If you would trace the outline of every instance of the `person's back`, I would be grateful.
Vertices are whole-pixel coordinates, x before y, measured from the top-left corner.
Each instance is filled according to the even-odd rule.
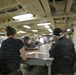
[[[2,41],[2,44],[1,44],[1,49],[0,49],[0,73],[2,73],[2,74],[7,74],[15,70],[19,69],[20,66],[20,55],[22,55],[22,57],[23,59],[26,60],[26,56],[24,52],[26,51],[23,49],[24,47],[23,46],[24,46],[24,43],[20,39],[16,39],[15,36],[13,34],[15,34],[15,29],[11,28],[10,26],[7,27],[8,31],[10,30],[10,32],[9,33],[7,32],[8,38],[6,40]],[[11,30],[10,30],[11,29]],[[24,56],[24,57],[23,57]]]
[[[59,61],[61,59],[60,65],[61,64],[69,64],[73,62],[75,56],[75,52],[74,45],[71,41],[64,37],[63,37],[60,39],[59,40],[57,43],[57,44],[59,47],[58,46],[59,56],[58,54]],[[57,58],[57,57],[56,56],[56,58]],[[63,58],[63,59],[62,60],[62,58]],[[67,61],[67,59],[68,59],[68,60]],[[59,63],[59,62],[58,61],[58,63]]]
[[[59,73],[65,74],[74,72],[73,71],[72,67],[73,69],[73,62],[75,58],[75,54],[74,43],[73,45],[72,41],[68,40],[63,34],[61,29],[57,28],[53,31],[54,35],[54,39],[56,43],[54,47],[55,48],[50,49],[49,52],[50,56],[54,57],[54,59],[52,69],[52,75],[56,75],[54,74]]]
[[[13,69],[18,69],[20,65],[20,53],[19,53],[19,49],[21,49],[19,48],[21,44],[19,44],[20,42],[19,42],[21,40],[13,39],[13,38],[9,38],[5,40],[2,42],[1,51],[0,52],[2,52],[0,53],[0,61],[2,61],[0,62],[0,71],[3,71],[3,74],[5,72],[5,73],[8,73],[11,72]],[[1,63],[2,62],[2,64]],[[3,65],[2,65],[3,64]],[[9,66],[10,66],[10,67]]]

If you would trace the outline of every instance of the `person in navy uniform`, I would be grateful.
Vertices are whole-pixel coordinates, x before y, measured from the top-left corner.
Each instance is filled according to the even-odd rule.
[[[37,49],[37,47],[35,43],[31,41],[32,42],[29,42],[30,40],[29,36],[24,36],[23,40],[25,44],[25,50],[33,50]]]
[[[54,57],[54,59],[52,67],[52,75],[56,75],[56,73],[64,74],[73,73],[73,64],[75,57],[75,51],[73,42],[68,39],[64,36],[63,32],[60,28],[56,28],[53,30],[53,34],[54,38],[53,36],[55,43],[55,44],[53,48],[49,50],[50,57]]]

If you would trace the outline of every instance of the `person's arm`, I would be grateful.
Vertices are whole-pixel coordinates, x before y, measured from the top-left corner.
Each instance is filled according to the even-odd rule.
[[[25,50],[37,50],[39,48],[35,47],[31,48],[33,47],[27,47],[26,45],[24,46]]]
[[[30,50],[32,48],[30,48],[25,45],[25,47],[24,45],[25,50]]]
[[[55,57],[59,57],[60,55],[60,50],[59,45],[56,44],[54,47],[49,50],[49,52],[50,56]]]
[[[26,60],[27,58],[26,51],[25,53],[25,48],[23,46],[20,50],[20,53],[23,60]]]

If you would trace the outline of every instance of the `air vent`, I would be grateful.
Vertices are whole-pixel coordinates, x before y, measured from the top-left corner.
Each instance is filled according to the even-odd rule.
[[[18,8],[21,8],[19,9],[24,8],[20,5],[18,5]]]
[[[56,13],[56,9],[52,6],[51,5],[51,10],[53,15]]]
[[[72,4],[71,11],[75,13],[76,11],[76,4],[74,4],[73,6]]]
[[[6,11],[8,12],[13,12],[18,10],[16,7],[8,10]]]
[[[49,2],[53,2],[53,0],[49,0]]]
[[[6,12],[4,11],[0,11],[0,14],[4,14]]]
[[[64,20],[66,18],[62,17],[64,18],[54,18],[54,20]]]
[[[66,0],[55,0],[55,2],[59,2],[64,1]],[[53,2],[53,0],[49,0],[49,2]]]
[[[57,1],[66,1],[64,0],[54,0]]]

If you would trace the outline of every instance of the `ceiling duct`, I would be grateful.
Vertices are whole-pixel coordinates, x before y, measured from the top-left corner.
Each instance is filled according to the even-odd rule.
[[[76,12],[76,1],[75,1],[72,6],[71,9],[72,12]]]
[[[13,12],[19,10],[17,9],[21,9],[24,8],[20,5],[18,5],[18,6],[11,9],[5,10],[8,12]]]
[[[66,1],[64,0],[54,0],[57,1]]]
[[[50,2],[50,6],[52,13],[52,15],[56,15],[57,14],[61,15],[64,14],[65,10],[66,2],[65,0],[54,0],[56,1],[52,0],[54,1],[52,3],[51,0],[49,0]]]
[[[0,11],[0,14],[4,14],[6,12],[4,11]]]
[[[8,12],[13,12],[18,10],[16,7],[8,10],[6,11]]]
[[[53,0],[49,0],[49,2],[53,2]]]
[[[51,9],[52,15],[56,14],[56,9],[55,8],[51,6]]]
[[[56,2],[61,1],[66,1],[64,0],[55,0]],[[49,0],[49,2],[53,2],[53,0]]]
[[[64,20],[66,18],[54,18],[54,20]]]
[[[27,8],[29,12],[34,15],[39,15],[42,16],[40,15],[45,16],[45,11],[42,3],[41,0],[32,0],[34,1],[30,0],[17,0],[21,3],[22,7],[23,5],[26,10]],[[44,2],[45,2],[45,1],[44,0]]]

